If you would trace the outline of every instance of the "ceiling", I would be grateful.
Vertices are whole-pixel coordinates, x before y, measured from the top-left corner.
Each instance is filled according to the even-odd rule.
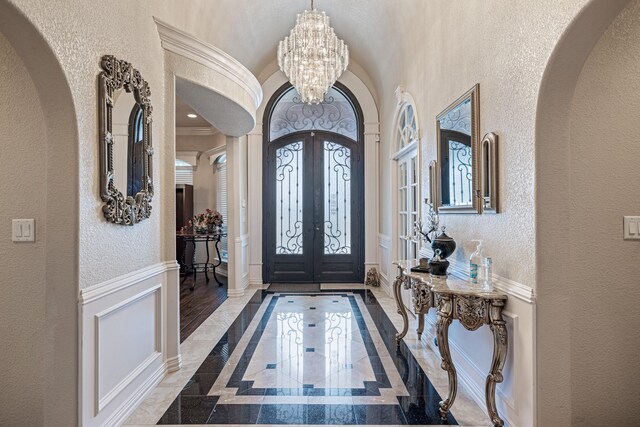
[[[212,127],[212,125],[198,114],[178,96],[176,96],[176,106],[175,117],[176,127],[195,127],[199,128]],[[195,114],[199,117],[193,118],[187,116],[188,114]]]
[[[179,28],[188,28],[193,35],[223,50],[238,60],[257,76],[276,58],[277,43],[286,36],[295,24],[296,14],[310,8],[310,0],[215,0],[192,0],[186,8],[184,2],[171,2],[170,20]],[[381,61],[380,52],[387,52],[391,55],[402,49],[403,33],[397,30],[405,25],[417,14],[421,15],[426,12],[427,1],[414,0],[315,0],[316,9],[327,12],[338,37],[344,39],[349,46],[351,58],[365,69],[377,86],[381,83],[381,78],[389,64],[388,57]]]

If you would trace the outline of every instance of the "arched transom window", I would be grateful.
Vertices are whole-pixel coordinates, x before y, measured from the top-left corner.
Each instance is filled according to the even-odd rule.
[[[316,105],[302,103],[296,90],[292,88],[284,92],[272,110],[270,128],[270,141],[295,132],[313,130],[331,132],[343,135],[355,141],[358,141],[358,124],[356,112],[350,100],[337,87],[332,87],[327,93],[323,102]]]
[[[417,141],[418,137],[418,129],[413,106],[409,103],[405,103],[402,108],[397,122],[397,129],[396,134],[398,151],[400,150],[414,141]]]

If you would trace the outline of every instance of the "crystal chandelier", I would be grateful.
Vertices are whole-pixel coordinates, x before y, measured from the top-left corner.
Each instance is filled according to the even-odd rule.
[[[317,104],[323,101],[326,93],[340,76],[347,68],[349,57],[348,47],[343,40],[337,38],[331,25],[329,17],[322,11],[315,10],[311,1],[311,9],[297,15],[296,24],[289,36],[279,42],[277,53],[278,65],[301,96],[301,101],[310,104]]]

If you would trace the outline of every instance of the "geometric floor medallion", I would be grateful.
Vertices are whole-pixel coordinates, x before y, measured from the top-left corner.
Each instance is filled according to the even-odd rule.
[[[451,414],[445,423],[439,418],[438,405],[440,397],[404,343],[397,348],[394,337],[396,330],[372,294],[365,291],[331,291],[311,293],[276,292],[258,292],[233,323],[162,417],[158,424],[272,424],[395,425],[399,424],[422,425],[457,424]]]

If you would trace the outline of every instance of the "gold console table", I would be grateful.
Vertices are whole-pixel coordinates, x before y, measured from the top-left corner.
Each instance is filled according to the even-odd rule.
[[[432,306],[437,309],[436,337],[442,361],[441,368],[447,371],[449,388],[447,397],[440,404],[440,416],[445,419],[455,399],[457,391],[457,373],[451,357],[448,339],[448,329],[453,320],[458,320],[467,330],[474,331],[484,324],[489,325],[493,333],[494,348],[491,369],[486,380],[485,395],[487,410],[494,426],[504,426],[504,421],[499,417],[496,407],[495,394],[496,384],[503,381],[502,373],[508,348],[508,333],[501,313],[508,298],[506,294],[494,291],[486,292],[478,285],[471,285],[468,281],[447,277],[432,276],[427,273],[412,272],[411,268],[418,265],[417,260],[393,262],[398,266],[399,272],[393,287],[398,313],[403,317],[403,330],[396,334],[398,344],[408,332],[408,316],[401,295],[401,288],[411,290],[412,304],[418,319],[417,335],[419,340],[424,328],[424,316]]]

